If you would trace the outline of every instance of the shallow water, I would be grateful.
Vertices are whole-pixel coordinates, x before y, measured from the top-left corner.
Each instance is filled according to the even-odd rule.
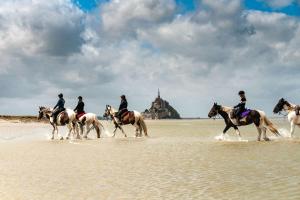
[[[100,139],[86,140],[60,141],[56,140],[52,141],[47,140],[47,135],[52,131],[48,124],[0,123],[0,134],[2,139],[0,145],[0,199],[90,199],[112,199],[201,199],[205,200],[214,199],[265,199],[300,199],[300,129],[296,129],[294,139],[285,138],[268,142],[256,142],[256,129],[252,126],[240,128],[244,141],[238,142],[233,130],[229,131],[230,141],[218,141],[214,139],[224,129],[223,120],[175,120],[173,121],[147,121],[150,138],[134,138],[134,129],[130,125],[124,129],[130,137],[124,138],[119,131],[116,138],[105,137]],[[278,120],[273,122],[284,130],[289,128],[287,122]],[[112,125],[108,122],[103,122],[108,131],[112,133]],[[65,134],[67,129],[62,128],[61,132]],[[89,136],[95,139],[95,132]]]

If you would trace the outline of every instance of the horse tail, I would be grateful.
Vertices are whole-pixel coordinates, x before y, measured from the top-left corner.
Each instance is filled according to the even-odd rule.
[[[263,121],[264,119],[264,123],[265,123],[269,130],[277,136],[281,136],[279,132],[273,123],[265,116],[264,115]]]
[[[142,116],[141,115],[139,122],[144,132],[145,136],[148,136],[147,127],[145,122]]]
[[[97,134],[97,138],[100,138],[101,132],[100,128],[102,127],[104,131],[104,127],[101,123],[97,118],[97,116],[94,120],[93,124],[95,129],[96,129]]]

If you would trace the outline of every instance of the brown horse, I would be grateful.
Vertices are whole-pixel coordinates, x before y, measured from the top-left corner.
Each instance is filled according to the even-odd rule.
[[[148,136],[147,129],[147,127],[144,120],[142,116],[139,112],[135,111],[129,112],[122,115],[122,122],[123,123],[119,124],[117,118],[116,120],[116,115],[117,111],[111,106],[110,105],[106,105],[106,107],[105,112],[103,116],[106,117],[110,116],[115,126],[114,135],[112,136],[115,136],[115,133],[117,129],[120,129],[126,138],[127,136],[122,127],[120,126],[123,125],[131,124],[136,127],[136,137],[141,137],[142,135],[142,131],[144,131],[145,136]]]

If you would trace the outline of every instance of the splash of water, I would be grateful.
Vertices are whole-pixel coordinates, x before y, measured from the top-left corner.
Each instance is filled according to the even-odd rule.
[[[291,136],[290,132],[289,131],[289,130],[282,128],[281,128],[278,130],[282,137],[286,138],[290,138]]]
[[[236,142],[247,142],[249,141],[238,137],[232,137],[227,134],[225,134],[221,133],[214,137],[215,140],[221,141]]]

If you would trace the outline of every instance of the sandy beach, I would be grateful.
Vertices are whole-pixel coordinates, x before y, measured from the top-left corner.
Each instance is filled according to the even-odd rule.
[[[296,139],[290,139],[286,138],[269,142],[256,142],[256,129],[252,126],[240,128],[245,140],[241,142],[237,141],[233,130],[229,133],[231,140],[221,142],[214,139],[223,130],[223,120],[189,120],[147,121],[150,138],[134,138],[134,127],[128,126],[124,129],[130,137],[126,138],[118,131],[116,138],[110,138],[109,134],[113,127],[110,121],[102,121],[107,130],[101,139],[95,139],[96,133],[92,133],[89,140],[57,140],[51,141],[47,138],[51,131],[51,126],[45,123],[0,120],[0,199],[10,200],[85,199],[91,200],[96,199],[204,199],[300,199],[300,168],[300,131],[296,129]],[[284,130],[288,128],[287,122],[277,119],[276,124]],[[62,135],[66,134],[66,128],[60,128]]]

